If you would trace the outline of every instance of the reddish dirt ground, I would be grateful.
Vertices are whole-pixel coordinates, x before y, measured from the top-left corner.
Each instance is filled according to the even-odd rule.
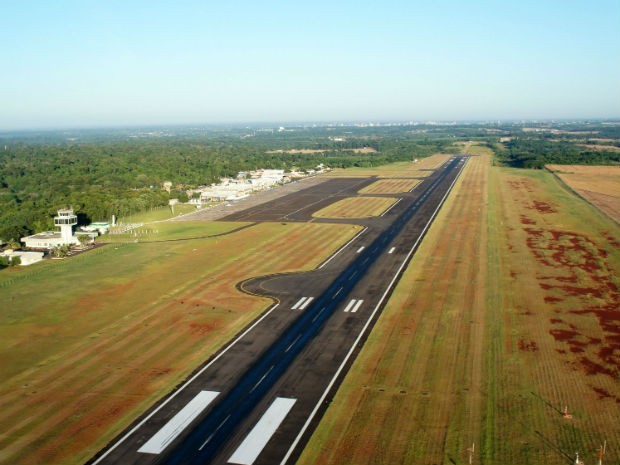
[[[607,266],[606,259],[609,253],[599,246],[592,238],[580,233],[544,227],[536,227],[537,221],[525,215],[521,215],[520,221],[524,226],[523,230],[527,233],[526,243],[532,254],[543,267],[561,272],[538,276],[539,287],[548,292],[544,299],[546,303],[560,313],[565,312],[567,299],[573,307],[567,311],[575,315],[594,315],[603,334],[593,334],[592,330],[573,323],[567,324],[562,318],[549,318],[553,328],[548,331],[557,340],[568,347],[557,351],[563,354],[581,354],[574,366],[588,375],[600,374],[616,379],[620,370],[620,294],[614,279],[614,272]],[[535,200],[529,208],[542,215],[556,213],[555,208],[547,202]],[[602,397],[611,398],[620,404],[620,398],[604,391],[608,394]],[[604,389],[593,385],[592,389],[600,393]],[[609,235],[606,239],[611,243],[616,241]]]

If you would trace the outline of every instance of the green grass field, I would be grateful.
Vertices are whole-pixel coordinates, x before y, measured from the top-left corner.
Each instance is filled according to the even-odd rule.
[[[228,232],[231,228],[231,224],[224,222],[184,222],[174,221],[172,222],[163,222],[149,223],[120,234],[106,234],[97,239],[97,242],[148,242],[182,240],[202,238]],[[245,223],[234,223],[232,229],[243,227]]]
[[[0,272],[0,290],[4,299],[0,311],[0,432],[0,463],[9,465],[60,465],[84,463],[150,405],[170,390],[271,304],[271,300],[242,293],[234,285],[256,275],[312,269],[360,230],[350,225],[262,223],[243,228],[247,223],[165,223],[158,236],[169,241],[113,243],[64,260],[48,260],[27,268],[6,269]]]
[[[342,199],[314,213],[312,217],[321,218],[366,218],[380,215],[393,205],[397,200],[396,198],[378,197],[369,197],[351,197]]]
[[[195,211],[196,209],[195,205],[183,204],[178,204],[173,207],[165,206],[157,207],[145,212],[138,213],[117,219],[119,224],[138,223],[145,223],[157,221],[161,221],[172,218],[177,216]]]

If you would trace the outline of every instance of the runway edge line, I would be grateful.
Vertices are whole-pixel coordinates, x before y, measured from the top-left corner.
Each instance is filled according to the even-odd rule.
[[[465,158],[465,162],[457,175],[442,198],[439,204],[424,227],[415,243],[411,248],[384,292],[358,336],[353,343],[351,347],[321,396],[284,457],[279,465],[286,465],[321,407],[323,403],[355,351],[357,345],[366,334],[371,323],[374,322],[376,315],[383,305],[386,298],[390,294],[403,272],[430,226],[434,220],[464,169],[468,158]]]

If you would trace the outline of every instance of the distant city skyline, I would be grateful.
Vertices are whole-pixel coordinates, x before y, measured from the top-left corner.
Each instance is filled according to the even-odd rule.
[[[601,119],[620,118],[620,5],[617,0],[585,1],[506,2],[441,0],[436,2],[396,1],[286,2],[281,1],[181,2],[99,2],[34,0],[30,2],[7,2],[2,6],[3,26],[0,30],[0,130],[137,126],[261,122],[355,122]]]

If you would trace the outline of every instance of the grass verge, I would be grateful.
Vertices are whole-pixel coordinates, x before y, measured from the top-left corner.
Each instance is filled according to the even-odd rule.
[[[314,213],[313,216],[317,218],[366,218],[380,215],[393,205],[397,200],[396,198],[376,197],[351,197],[343,199],[328,206]]]
[[[111,244],[65,261],[50,261],[27,269],[28,279],[16,279],[19,273],[0,273],[5,295],[0,317],[0,454],[1,464],[82,464],[149,406],[176,385],[270,304],[270,300],[243,294],[236,290],[235,283],[257,275],[313,268],[354,235],[360,228],[348,225],[263,223],[224,236],[160,243]],[[222,228],[222,223],[200,223],[206,235]],[[282,250],[282,243],[287,243],[286,254]]]

